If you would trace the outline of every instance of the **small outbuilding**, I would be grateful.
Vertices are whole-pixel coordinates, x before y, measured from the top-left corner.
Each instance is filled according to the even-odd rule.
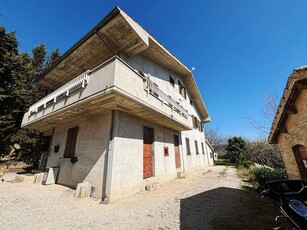
[[[269,140],[270,144],[278,144],[289,179],[301,179],[307,181],[307,153],[306,149],[307,143],[307,73],[307,65],[299,68],[294,69],[293,72],[288,79],[287,84],[282,97],[270,131]]]

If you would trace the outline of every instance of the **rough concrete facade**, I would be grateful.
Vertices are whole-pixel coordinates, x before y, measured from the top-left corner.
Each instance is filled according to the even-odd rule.
[[[183,178],[188,172],[213,164],[212,148],[205,139],[203,128],[203,122],[209,122],[210,118],[191,71],[172,55],[158,42],[119,8],[115,8],[112,12],[74,46],[65,53],[54,66],[41,75],[41,85],[54,91],[30,107],[23,120],[22,127],[38,129],[52,139],[46,167],[60,167],[57,183],[74,188],[80,183],[89,183],[91,187],[91,196],[102,198],[103,202],[112,201],[144,190],[146,186],[150,188],[158,188],[159,184],[174,179],[179,175]],[[190,152],[187,152],[187,139],[189,139]],[[150,131],[150,139],[146,133],[146,129]],[[101,35],[105,40],[101,40]]]

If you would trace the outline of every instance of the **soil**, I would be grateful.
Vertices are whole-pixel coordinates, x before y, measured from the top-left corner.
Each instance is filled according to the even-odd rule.
[[[140,193],[107,205],[102,205],[97,201],[89,198],[83,199],[73,199],[74,190],[60,185],[49,185],[33,184],[29,182],[13,183],[7,182],[14,179],[15,173],[8,173],[4,175],[5,182],[0,183],[0,208],[1,212],[0,223],[1,229],[214,229],[219,218],[224,216],[229,217],[241,199],[241,180],[238,178],[235,167],[215,166],[191,173],[184,179],[177,179],[161,185],[158,190]]]

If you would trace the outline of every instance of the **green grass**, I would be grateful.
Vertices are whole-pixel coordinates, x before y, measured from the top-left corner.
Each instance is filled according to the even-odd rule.
[[[236,164],[235,163],[231,163],[228,159],[219,159],[215,161],[215,165],[219,165],[232,166],[236,166]]]

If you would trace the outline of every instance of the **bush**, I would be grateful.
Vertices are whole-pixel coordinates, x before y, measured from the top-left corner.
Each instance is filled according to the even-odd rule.
[[[260,185],[264,185],[265,183],[269,181],[276,180],[287,179],[286,171],[285,170],[281,168],[273,169],[262,167],[258,168],[256,168],[252,169],[252,174],[251,172],[252,178],[252,180],[259,183]]]

